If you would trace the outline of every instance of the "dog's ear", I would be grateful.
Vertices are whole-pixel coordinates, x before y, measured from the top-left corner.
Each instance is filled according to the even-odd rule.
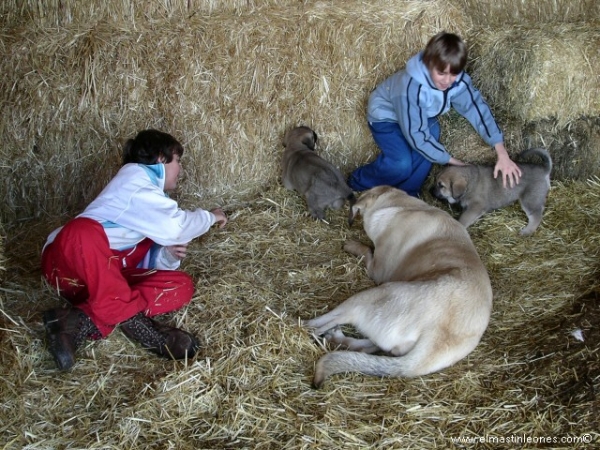
[[[288,146],[287,145],[290,133],[292,132],[288,130],[284,135],[283,138],[282,143],[284,148]]]
[[[352,226],[355,219],[357,215],[361,213],[361,205],[354,203],[354,204],[350,206],[348,218],[348,222],[349,226]]]
[[[359,212],[360,214],[360,209],[353,209],[356,204],[356,198],[353,193],[347,197],[349,204],[350,202],[350,207],[348,211],[348,226],[352,226],[353,222],[354,224],[354,219]]]
[[[467,181],[466,177],[461,174],[459,174],[452,180],[450,185],[450,189],[452,196],[455,200],[459,200],[465,193],[467,188]]]
[[[310,129],[310,133],[306,133],[302,139],[302,144],[303,144],[311,150],[315,150],[315,148],[318,138],[316,132]]]
[[[351,204],[348,221],[350,226],[358,214],[364,216],[366,209],[372,205],[380,195],[380,190],[384,187],[377,187],[364,192],[358,199],[355,203]]]

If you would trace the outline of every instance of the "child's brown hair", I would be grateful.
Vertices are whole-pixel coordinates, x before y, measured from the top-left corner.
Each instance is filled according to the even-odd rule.
[[[123,151],[123,164],[132,163],[139,163],[149,165],[157,164],[160,157],[164,158],[164,163],[170,163],[175,155],[182,156],[183,152],[183,147],[174,137],[167,133],[152,129],[147,129],[138,133],[135,138],[128,140],[125,144]]]
[[[440,32],[431,38],[425,47],[422,58],[424,63],[428,69],[436,69],[443,73],[449,66],[451,74],[456,75],[463,71],[467,62],[468,51],[465,42],[456,34],[444,32]]]

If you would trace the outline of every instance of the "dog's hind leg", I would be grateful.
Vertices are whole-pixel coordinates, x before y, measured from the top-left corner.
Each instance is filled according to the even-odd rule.
[[[531,205],[522,200],[521,205],[523,209],[527,215],[528,219],[528,225],[521,229],[520,234],[523,236],[528,236],[534,233],[540,224],[542,220],[543,214],[543,206]]]
[[[303,326],[313,329],[313,333],[318,336],[323,334],[335,327],[344,324],[343,317],[343,310],[338,308],[335,309],[321,316],[319,316],[309,320],[303,321]]]
[[[321,220],[325,220],[325,211],[324,205],[321,204],[320,196],[315,192],[315,188],[313,187],[306,192],[305,196],[308,208],[311,215],[314,219]]]
[[[339,327],[336,327],[331,329],[324,334],[324,338],[328,341],[342,346],[349,350],[367,353],[373,353],[382,350],[369,339],[359,339],[346,336]]]
[[[327,313],[309,320],[303,321],[303,326],[313,329],[313,333],[318,336],[322,335],[333,328],[341,325],[348,324],[355,325],[357,318],[365,315],[365,303],[368,304],[373,295],[371,290],[367,289],[352,296]]]

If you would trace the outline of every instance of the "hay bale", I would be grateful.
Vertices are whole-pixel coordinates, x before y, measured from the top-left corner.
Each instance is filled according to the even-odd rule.
[[[84,4],[76,0],[5,0],[2,5],[2,17],[7,24],[26,21],[34,23],[39,26],[62,26],[72,24],[84,24],[91,23],[108,18],[121,20],[128,23],[132,23],[147,18],[159,19],[170,18],[187,18],[194,15],[203,15],[221,12],[236,13],[242,13],[263,8],[276,7],[297,7],[299,2],[295,0],[173,0],[166,2],[154,2],[143,5],[133,1],[107,1]]]
[[[522,139],[525,147],[543,146],[547,148],[552,156],[554,161],[553,178],[559,180],[575,179],[584,180],[597,176],[600,166],[600,117],[585,117],[573,121],[561,127],[556,120],[542,120],[526,124],[522,132]]]
[[[208,196],[230,191],[243,192],[277,182],[282,133],[289,126],[304,123],[321,135],[323,155],[345,170],[367,160],[375,150],[365,120],[365,104],[370,90],[381,80],[403,66],[407,58],[422,47],[430,36],[441,29],[463,31],[467,20],[448,1],[381,1],[365,3],[357,0],[353,2],[273,5],[259,10],[245,10],[235,14],[221,12],[187,17],[164,17],[142,18],[132,23],[110,16],[92,23],[32,28],[28,23],[18,24],[5,31],[3,43],[5,57],[0,63],[4,76],[0,81],[7,112],[0,120],[0,132],[3,136],[2,157],[8,164],[8,181],[0,189],[8,204],[1,213],[10,221],[27,217],[70,215],[82,208],[118,168],[121,143],[142,128],[156,127],[173,133],[185,146],[186,179],[181,189]]]
[[[466,13],[472,18],[473,22],[481,26],[500,29],[521,24],[528,24],[578,22],[592,21],[600,19],[600,4],[595,0],[523,0],[519,1],[511,0],[452,0],[461,5]]]
[[[4,229],[1,223],[0,224],[0,284],[3,279],[3,275],[5,270],[6,270],[5,249],[5,234]]]
[[[553,158],[553,167],[552,178],[556,180],[585,180],[597,175],[600,164],[600,117],[584,117],[574,120],[563,126],[559,125],[556,119],[549,119],[526,123],[501,116],[498,120],[505,136],[505,144],[510,155],[514,158],[523,150],[534,147],[545,147]],[[460,160],[476,163],[492,164],[496,162],[496,152],[484,143],[466,120],[454,112],[441,118],[442,134],[442,141],[452,155]]]
[[[473,58],[470,71],[478,87],[498,112],[525,122],[530,122],[553,118],[560,127],[583,116],[600,116],[600,98],[596,94],[600,87],[600,79],[597,75],[600,70],[600,29],[595,21],[575,24],[540,24],[514,25],[509,28],[483,28],[469,31],[469,42],[473,50]]]

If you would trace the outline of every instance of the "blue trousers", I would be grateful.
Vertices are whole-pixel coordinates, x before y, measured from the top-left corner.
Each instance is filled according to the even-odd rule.
[[[381,151],[377,158],[373,161],[356,169],[350,176],[348,182],[350,187],[356,191],[363,191],[379,185],[388,185],[396,187],[415,197],[420,193],[423,184],[430,172],[432,164],[419,153],[410,147],[403,134],[398,123],[386,122],[369,123],[369,127],[375,142]],[[440,127],[436,118],[430,118],[429,123],[430,132],[435,139],[439,140],[440,134]]]

